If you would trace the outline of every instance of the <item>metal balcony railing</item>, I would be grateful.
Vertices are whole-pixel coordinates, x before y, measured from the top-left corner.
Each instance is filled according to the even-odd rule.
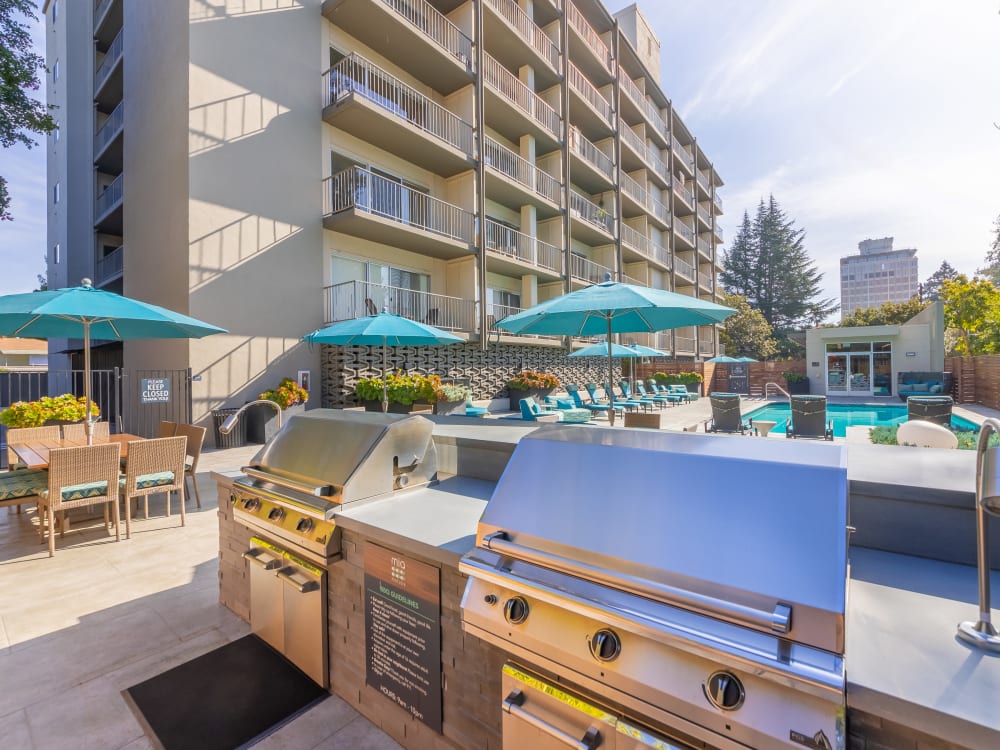
[[[561,183],[525,159],[488,136],[484,137],[484,159],[487,167],[504,175],[557,205],[561,205]]]
[[[660,201],[650,196],[647,207],[651,213],[668,227],[670,227],[672,223],[671,215],[667,206]]]
[[[648,287],[648,283],[646,281],[635,278],[626,274],[622,274],[621,281],[635,286]]]
[[[610,73],[614,71],[614,59],[607,46],[575,5],[570,0],[567,4],[567,9],[569,24],[579,34],[586,44],[595,54]]]
[[[699,272],[698,276],[699,284],[702,287],[710,291],[714,291],[714,281],[712,275],[708,273]]]
[[[692,191],[688,188],[679,180],[673,180],[673,188],[676,194],[690,207],[694,207]]]
[[[723,209],[723,202],[721,196],[716,192],[713,196],[713,202],[718,209],[721,213]]]
[[[673,264],[674,270],[676,274],[681,276],[687,280],[693,282],[695,278],[695,271],[693,266],[685,260],[675,256]]]
[[[100,219],[119,203],[123,197],[123,174],[120,174],[114,181],[107,185],[104,189],[97,197],[95,201],[95,218]]]
[[[670,176],[669,172],[665,163],[658,154],[656,149],[649,147],[644,140],[628,127],[623,127],[621,130],[622,138],[647,164],[652,170],[666,179],[669,185]]]
[[[445,16],[425,0],[379,0],[385,5],[440,46],[448,53],[458,59],[470,70],[474,70],[471,39]]]
[[[394,181],[372,173],[365,168],[352,166],[324,180],[324,215],[329,215],[353,208],[399,222],[405,225],[469,244],[474,242],[474,218],[470,212]]]
[[[123,30],[121,30],[112,42],[108,50],[95,72],[95,92],[100,89],[103,84],[118,61],[121,59],[123,50]]]
[[[613,123],[613,109],[610,103],[574,64],[570,63],[568,67],[569,72],[568,76],[571,87],[577,91],[598,113],[609,126]]]
[[[718,223],[717,221],[713,221],[712,225],[714,234],[720,241],[724,241],[724,235],[722,227]]]
[[[536,25],[531,17],[513,0],[486,0],[486,2],[512,26],[516,29],[520,37],[545,60],[546,60],[553,70],[559,71],[559,47],[552,39],[547,36],[541,28]]]
[[[621,236],[622,242],[643,255],[650,257],[652,254],[650,248],[650,241],[648,237],[629,225],[623,223],[621,227]]]
[[[124,102],[120,102],[104,122],[95,134],[94,143],[94,150],[95,156],[100,154],[104,149],[114,138],[122,128],[124,115]]]
[[[697,212],[698,219],[706,225],[710,230],[712,226],[712,218],[710,209],[699,205]]]
[[[622,192],[630,197],[639,204],[645,207],[649,198],[647,190],[636,180],[624,172],[620,176],[620,187]]]
[[[552,107],[490,55],[484,53],[484,64],[483,79],[485,83],[540,125],[557,139],[560,137],[561,125],[561,117]]]
[[[714,355],[715,351],[715,344],[714,340],[699,340],[698,345],[698,353],[701,355]]]
[[[657,107],[645,97],[638,87],[622,67],[619,67],[619,77],[622,91],[639,107],[656,131],[660,133],[666,133],[666,124]]]
[[[681,144],[679,140],[676,136],[672,136],[672,148],[675,153],[686,166],[693,171],[694,162],[694,158],[693,154],[689,148]]]
[[[699,237],[697,241],[697,247],[698,251],[710,259],[712,254],[712,247],[711,243],[704,239]]]
[[[586,281],[595,284],[603,282],[609,274],[611,278],[616,278],[612,269],[592,261],[584,257],[574,254],[570,256],[570,272],[572,277],[576,279]]]
[[[613,181],[614,171],[614,164],[612,159],[602,152],[599,148],[580,133],[579,129],[574,126],[569,130],[570,149]]]
[[[324,287],[326,324],[362,317],[371,314],[371,310],[386,311],[409,319],[427,323],[436,327],[450,330],[475,331],[475,302],[471,300],[363,281],[354,280]]]
[[[707,192],[711,192],[711,188],[709,179],[699,170],[696,174],[697,183]]]
[[[693,246],[695,243],[695,231],[682,221],[676,221],[674,224],[674,229]]]
[[[586,198],[573,189],[570,194],[570,208],[572,213],[583,220],[609,233],[613,233],[614,223],[609,211]]]
[[[95,265],[95,280],[98,285],[102,284],[112,279],[122,275],[123,271],[124,251],[124,246],[120,246],[110,253],[96,260]]]
[[[421,130],[439,139],[470,156],[474,155],[473,126],[453,113],[359,55],[351,54],[323,73],[324,89],[324,106],[328,106],[351,94],[362,97],[378,106],[389,114],[400,117]]]
[[[650,248],[652,253],[652,257],[666,267],[667,270],[672,270],[673,266],[673,257],[668,249],[654,242],[650,242]]]
[[[95,4],[94,17],[95,31],[96,31],[104,17],[114,0],[96,0]]]
[[[561,273],[561,259],[562,251],[556,247],[487,218],[485,222],[485,242],[487,250],[557,273]]]
[[[679,352],[686,352],[691,353],[695,352],[696,341],[694,337],[675,335],[675,349]]]

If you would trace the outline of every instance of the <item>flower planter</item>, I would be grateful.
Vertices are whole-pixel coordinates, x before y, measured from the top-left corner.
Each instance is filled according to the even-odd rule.
[[[247,443],[263,444],[272,438],[277,431],[277,420],[278,416],[273,407],[262,405],[257,405],[248,409],[240,419],[247,419]],[[282,424],[295,415],[305,412],[305,404],[293,404],[282,411]]]
[[[466,402],[464,399],[459,401],[439,401],[434,406],[434,414],[445,416],[452,415],[456,415],[465,416]]]
[[[786,382],[785,390],[791,395],[806,395],[810,394],[810,382],[808,379],[796,382]]]
[[[528,391],[512,388],[508,388],[511,410],[517,411],[520,407],[520,400],[526,398],[530,397],[534,398],[536,402],[542,404],[545,400],[555,389],[533,389]]]
[[[387,413],[398,414],[409,414],[415,412],[424,412],[429,411],[435,406],[427,402],[416,402],[413,404],[403,404],[392,402],[388,403]],[[366,411],[375,412],[382,412],[382,404],[381,400],[365,400],[361,402]],[[464,401],[461,402],[464,408]]]

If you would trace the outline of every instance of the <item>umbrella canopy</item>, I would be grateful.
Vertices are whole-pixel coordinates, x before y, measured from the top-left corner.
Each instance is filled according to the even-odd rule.
[[[0,335],[40,338],[82,338],[84,343],[84,385],[87,408],[87,436],[91,443],[90,374],[90,343],[92,339],[115,340],[162,338],[198,338],[228,331],[218,327],[161,307],[110,292],[94,289],[90,279],[83,279],[81,286],[56,290],[0,296]]]
[[[608,345],[604,342],[598,342],[570,353],[568,356],[573,357],[605,357],[609,356]],[[634,349],[630,347],[614,343],[612,343],[610,356],[616,358],[633,358],[647,356],[649,355],[639,353]]]
[[[742,360],[727,356],[723,355],[724,356],[718,356],[709,359],[705,361],[709,363],[722,364],[731,364],[740,363]]]
[[[670,356],[669,353],[658,350],[657,349],[636,343],[628,346],[634,351],[637,352],[637,356],[653,358],[654,357],[666,357]]]
[[[651,332],[682,327],[720,323],[736,311],[732,309],[700,299],[663,290],[637,286],[620,282],[606,281],[546,301],[521,312],[498,321],[495,327],[514,333],[523,334],[585,336],[606,335],[609,377],[609,381],[613,380],[612,333]],[[609,411],[609,419],[613,424],[614,408]],[[613,407],[614,399],[613,392],[609,395]]]
[[[737,361],[741,363],[754,363],[759,361],[754,358],[747,356],[742,356],[738,358],[737,357]]]
[[[382,346],[383,358],[382,376],[383,390],[383,413],[388,410],[388,401],[386,375],[387,357],[386,347],[447,345],[464,342],[462,338],[448,332],[423,323],[386,312],[345,321],[312,332],[302,337],[302,341],[310,344],[359,345]]]

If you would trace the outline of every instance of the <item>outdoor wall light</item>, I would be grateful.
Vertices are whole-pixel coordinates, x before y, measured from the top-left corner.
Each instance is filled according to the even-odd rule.
[[[958,625],[958,638],[972,645],[990,651],[1000,652],[1000,637],[991,621],[989,540],[988,515],[1000,517],[1000,449],[988,446],[991,434],[1000,433],[1000,421],[994,418],[987,418],[980,429],[977,450],[976,495],[977,556],[980,612],[978,622],[966,621]]]

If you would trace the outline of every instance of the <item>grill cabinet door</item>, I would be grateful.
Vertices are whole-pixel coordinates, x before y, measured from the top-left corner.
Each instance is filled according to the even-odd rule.
[[[254,545],[243,556],[249,563],[250,585],[250,617],[251,631],[281,653],[284,651],[283,596],[283,585],[275,574],[281,563],[281,558],[268,549]]]
[[[284,586],[283,600],[285,656],[322,687],[328,687],[326,609],[325,573],[319,569],[303,564],[293,564],[280,568],[276,577]]]

